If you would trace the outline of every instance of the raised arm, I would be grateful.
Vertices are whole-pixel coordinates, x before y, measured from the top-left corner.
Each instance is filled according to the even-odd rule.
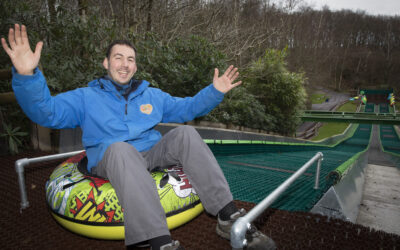
[[[218,105],[223,100],[224,94],[242,83],[241,81],[235,82],[239,74],[237,70],[232,64],[220,77],[219,74],[219,70],[215,68],[213,83],[200,91],[194,96],[185,98],[173,97],[165,93],[164,104],[164,113],[162,122],[187,122],[197,117],[205,115]]]
[[[5,38],[1,39],[2,46],[10,58],[13,64],[13,76],[12,85],[17,101],[27,116],[33,121],[45,127],[58,128],[72,128],[80,125],[83,118],[82,106],[84,101],[82,90],[71,91],[52,97],[46,83],[44,76],[37,67],[39,63],[41,52],[43,46],[43,42],[38,42],[34,52],[30,48],[29,42],[25,25],[15,24],[14,29],[10,28],[8,36],[9,47]]]
[[[43,42],[38,42],[34,52],[31,50],[29,42],[25,25],[15,24],[14,29],[12,28],[9,29],[8,40],[10,47],[8,46],[5,38],[1,38],[1,42],[4,49],[9,56],[15,68],[19,74],[24,75],[33,75],[34,69],[38,66],[43,45]]]

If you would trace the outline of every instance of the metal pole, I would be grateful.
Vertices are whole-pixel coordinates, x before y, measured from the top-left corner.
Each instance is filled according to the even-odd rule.
[[[319,185],[320,173],[321,163],[323,159],[321,156],[319,159],[318,159],[316,172],[315,177],[315,184],[314,189],[319,189]]]
[[[237,220],[232,227],[231,232],[231,243],[232,249],[242,249],[247,243],[245,236],[246,232],[250,227],[250,223],[253,221],[263,212],[300,176],[317,160],[323,158],[323,153],[319,152],[313,157],[305,164],[283,183],[262,201],[252,209],[244,216],[237,219]],[[319,172],[317,169],[317,175]]]
[[[29,207],[29,202],[27,198],[27,194],[25,185],[24,170],[24,166],[29,164],[29,162],[27,158],[22,158],[24,159],[20,159],[15,162],[15,167],[18,177],[19,186],[20,190],[21,201],[20,206],[21,204],[20,212],[22,212],[22,209]]]
[[[42,162],[47,161],[60,159],[69,157],[73,156],[82,152],[84,152],[84,150],[79,150],[81,151],[77,151],[71,152],[58,154],[39,157],[27,159],[29,158],[26,158],[20,159],[15,162],[15,167],[18,177],[19,186],[20,190],[21,201],[20,206],[21,204],[20,213],[24,209],[28,207],[29,207],[29,202],[27,196],[25,181],[24,174],[24,167],[32,163]]]

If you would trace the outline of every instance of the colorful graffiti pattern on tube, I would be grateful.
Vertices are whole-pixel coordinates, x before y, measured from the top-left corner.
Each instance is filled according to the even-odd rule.
[[[78,164],[85,156],[84,152],[67,160],[61,164],[54,170],[46,184],[46,199],[53,216],[61,225],[74,232],[89,237],[103,239],[123,239],[124,235],[123,220],[124,222],[123,209],[120,204],[113,188],[108,180],[83,174],[78,169]],[[167,217],[168,226],[171,230],[189,221],[201,213],[203,209],[198,196],[186,176],[182,171],[182,167],[176,166],[163,170],[152,172],[151,174],[156,183],[161,202]]]

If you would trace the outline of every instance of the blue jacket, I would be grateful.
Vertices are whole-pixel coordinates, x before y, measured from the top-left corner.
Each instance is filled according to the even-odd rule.
[[[81,127],[83,134],[82,139],[88,158],[88,171],[102,159],[106,148],[113,143],[123,141],[131,144],[139,151],[147,151],[160,140],[161,134],[153,128],[160,123],[176,122],[180,123],[192,120],[196,117],[204,115],[209,112],[223,100],[223,94],[214,88],[212,84],[203,89],[193,97],[180,98],[171,96],[159,89],[150,87],[148,82],[144,81],[125,99],[116,89],[110,80],[102,78],[91,81],[88,87],[75,89],[52,97],[42,73],[39,69],[35,69],[34,75],[30,76],[20,75],[13,68],[13,75],[12,86],[18,102],[28,117],[34,122],[46,127],[58,129]]]

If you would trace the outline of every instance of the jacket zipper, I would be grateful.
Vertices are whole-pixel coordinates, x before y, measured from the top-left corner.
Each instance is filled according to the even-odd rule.
[[[126,101],[125,108],[125,115],[127,115],[127,112],[128,104]],[[121,96],[117,95],[115,96],[117,96],[119,100],[121,100]]]

